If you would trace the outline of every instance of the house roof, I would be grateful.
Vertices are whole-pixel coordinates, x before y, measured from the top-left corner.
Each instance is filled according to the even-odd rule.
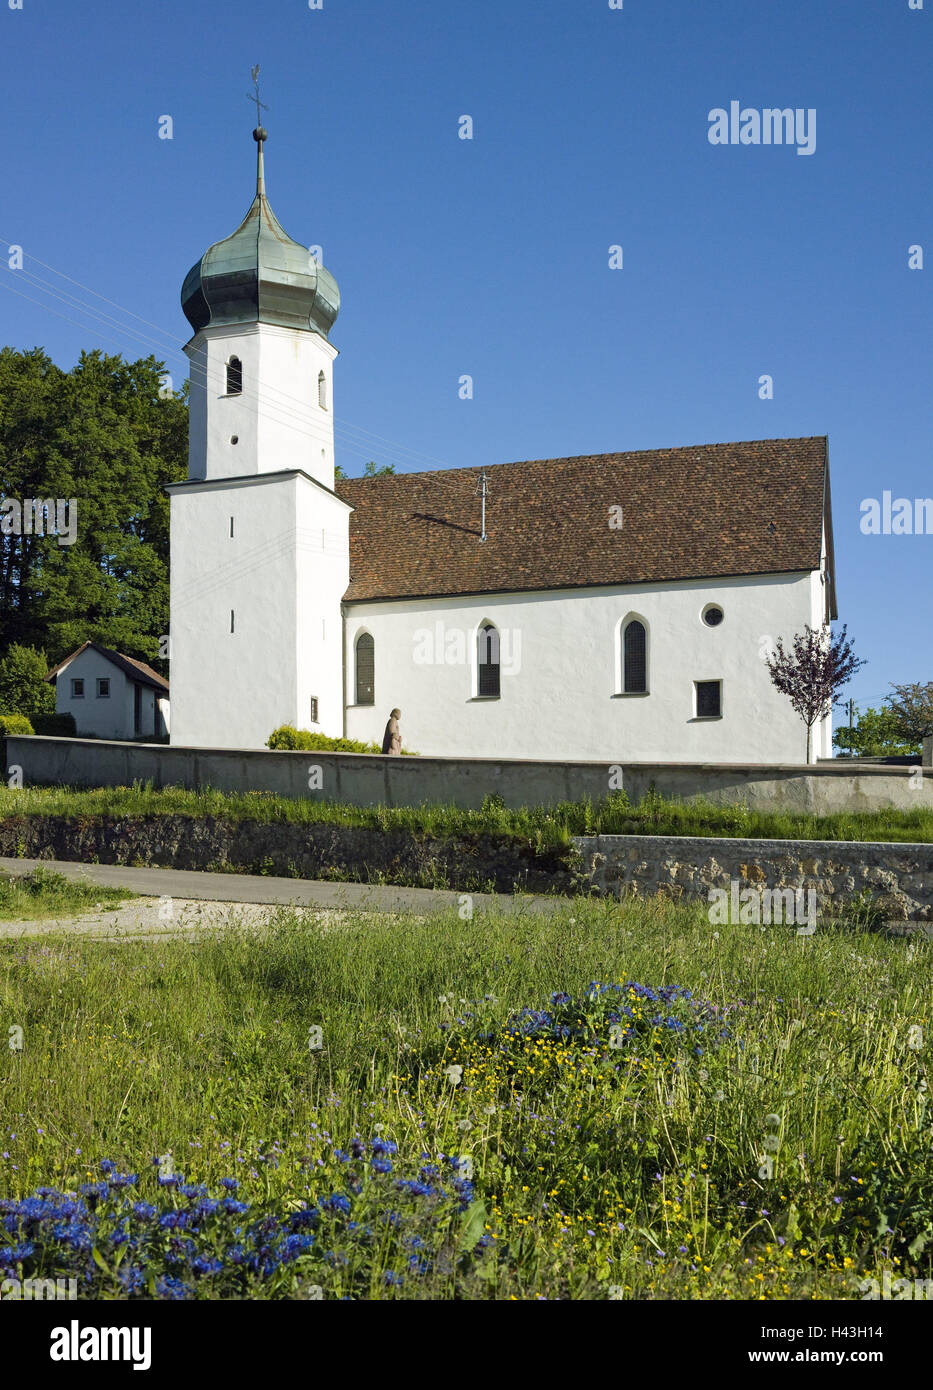
[[[169,683],[152,668],[145,663],[121,654],[89,640],[51,669],[45,677],[47,681],[53,680],[61,670],[87,649],[91,648],[107,659],[132,680],[152,687],[167,695],[169,691]]]
[[[350,518],[350,580],[346,601],[542,590],[818,570],[825,521],[830,616],[835,616],[827,437],[753,441],[501,464],[487,467],[486,541],[481,541],[480,467],[340,480],[335,491],[355,508]],[[622,507],[622,528],[611,528],[612,507]]]

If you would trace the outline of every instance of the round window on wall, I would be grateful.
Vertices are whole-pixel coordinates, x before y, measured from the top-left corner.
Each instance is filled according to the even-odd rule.
[[[708,605],[703,611],[702,615],[704,623],[711,627],[715,627],[722,623],[724,615],[722,609],[716,605]]]

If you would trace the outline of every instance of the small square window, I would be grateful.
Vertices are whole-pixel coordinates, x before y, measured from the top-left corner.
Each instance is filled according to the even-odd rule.
[[[310,697],[310,719],[312,723],[318,723],[318,697]]]
[[[711,681],[699,681],[695,683],[696,695],[696,718],[716,718],[721,717],[721,693],[722,682],[718,680]]]
[[[97,698],[110,698],[110,678],[98,678],[96,684],[97,694]]]
[[[74,699],[84,698],[84,679],[74,678],[71,681],[71,697]]]

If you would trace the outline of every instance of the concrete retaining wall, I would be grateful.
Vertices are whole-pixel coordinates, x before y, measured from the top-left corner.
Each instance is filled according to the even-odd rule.
[[[867,890],[872,896],[874,910],[887,922],[933,923],[933,844],[919,844],[606,835],[573,839],[583,860],[583,878],[601,894],[619,896],[634,892],[643,897],[661,893],[708,901],[710,888],[730,889],[734,880],[744,889],[798,888],[815,891],[818,916],[833,916],[846,901]]]
[[[197,789],[210,786],[225,791],[265,790],[285,796],[342,801],[350,804],[399,806],[438,803],[478,809],[486,795],[499,794],[508,807],[544,805],[563,800],[601,799],[614,786],[622,786],[636,802],[653,786],[666,798],[685,798],[701,795],[722,803],[744,802],[754,810],[782,809],[813,813],[933,807],[933,774],[915,768],[860,764],[857,770],[846,764],[778,765],[578,762],[385,756],[338,753],[220,750],[80,739],[11,736],[7,740],[6,765],[22,767],[24,785],[123,786],[139,781]]]

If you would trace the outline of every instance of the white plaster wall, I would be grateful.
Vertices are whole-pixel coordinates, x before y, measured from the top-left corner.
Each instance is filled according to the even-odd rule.
[[[365,629],[375,640],[375,706],[348,707],[347,736],[379,742],[391,707],[401,707],[404,745],[427,755],[718,762],[804,762],[807,732],[786,699],[774,689],[761,656],[765,638],[792,637],[813,616],[813,584],[810,573],[596,589],[347,605],[347,692],[350,703],[355,698],[355,638]],[[649,695],[621,696],[620,628],[630,614],[644,620],[649,636]],[[501,699],[475,698],[475,633],[484,620],[494,621],[501,630]],[[723,680],[722,719],[697,721],[694,717],[694,681]],[[700,618],[704,606],[720,603],[725,621],[711,629]]]
[[[813,628],[821,628],[826,620],[827,605],[824,570],[810,573],[811,593],[811,613],[808,620]],[[832,741],[833,715],[831,710],[828,716],[814,725],[812,732],[811,761],[815,761],[818,757],[832,757]],[[823,560],[825,563],[825,537],[823,547]]]
[[[341,601],[349,582],[349,519],[352,507],[303,478],[298,478],[296,492],[298,577],[297,603],[298,621],[295,635],[298,675],[297,726],[338,738],[343,734],[344,706],[342,659],[343,641]],[[318,722],[312,723],[310,716],[310,697],[318,699]]]
[[[191,360],[189,444],[189,479],[212,479],[299,468],[334,489],[333,364],[337,350],[319,334],[257,323],[233,328],[207,328],[198,333],[184,348]],[[235,355],[243,367],[243,387],[240,395],[226,395],[226,364]],[[318,375],[323,369],[326,379],[326,409],[318,405]]]
[[[56,712],[74,715],[78,735],[91,735],[108,739],[134,739],[134,704],[133,685],[120,670],[98,652],[90,648],[75,657],[58,673],[56,683]],[[110,678],[110,698],[98,698],[97,692],[97,678]],[[71,680],[84,678],[84,697],[76,699],[71,697]]]
[[[342,695],[340,597],[348,581],[348,505],[300,475],[272,478],[262,476],[229,484],[209,481],[171,494],[171,743],[202,746],[262,748],[275,728],[284,724],[310,727],[310,695],[320,699],[320,731],[339,736],[342,731]],[[230,632],[230,609],[236,617]]]

